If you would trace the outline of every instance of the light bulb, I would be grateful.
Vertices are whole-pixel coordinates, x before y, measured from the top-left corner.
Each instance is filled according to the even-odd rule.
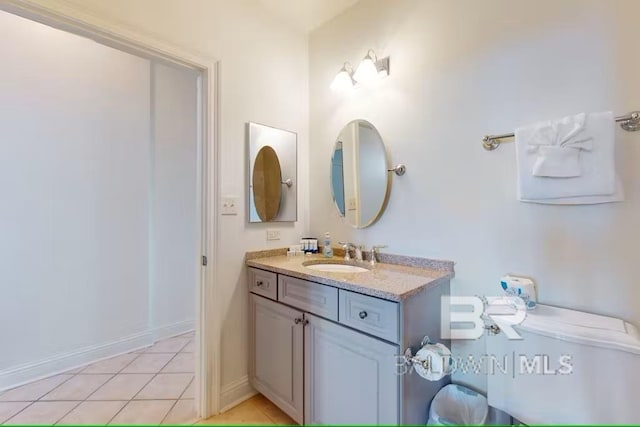
[[[347,64],[345,64],[333,80],[330,86],[332,91],[345,91],[351,89],[354,85],[354,81],[352,77],[351,78],[351,73],[347,69]]]
[[[361,61],[356,70],[353,77],[357,82],[365,85],[374,81],[378,78],[378,71],[373,58],[368,54],[362,61]]]

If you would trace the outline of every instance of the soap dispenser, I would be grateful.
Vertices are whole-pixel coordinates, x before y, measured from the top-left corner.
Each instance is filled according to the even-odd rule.
[[[333,250],[331,244],[330,232],[326,232],[325,235],[324,243],[323,248],[323,256],[329,258],[333,257]]]

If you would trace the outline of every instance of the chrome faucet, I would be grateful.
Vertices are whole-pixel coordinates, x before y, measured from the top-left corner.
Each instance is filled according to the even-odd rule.
[[[349,261],[351,260],[350,253],[350,249],[352,248],[356,250],[356,259],[357,257],[357,248],[353,243],[345,242],[338,242],[343,248],[345,251],[344,261]],[[360,256],[361,258],[361,253]]]
[[[373,268],[377,263],[378,262],[376,258],[379,251],[379,250],[387,247],[387,245],[374,245],[372,248],[371,252],[371,256],[370,263]]]

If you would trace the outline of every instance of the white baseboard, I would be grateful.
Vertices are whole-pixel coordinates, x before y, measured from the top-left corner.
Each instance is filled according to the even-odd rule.
[[[224,412],[234,407],[257,394],[257,392],[251,386],[249,382],[248,376],[245,375],[239,379],[221,388],[220,403],[221,408],[220,412]]]
[[[153,329],[153,336],[155,341],[161,340],[185,333],[193,331],[195,328],[195,320],[192,319],[158,327]]]
[[[156,341],[189,332],[194,329],[194,320],[188,320],[156,328],[140,333],[134,334],[113,342],[86,347],[78,350],[56,355],[42,360],[13,367],[0,371],[0,391],[4,390],[60,373],[108,358],[136,350],[140,348],[152,345]]]
[[[0,371],[0,391],[73,369],[94,362],[138,349],[153,344],[153,335],[151,331],[140,332],[110,343],[90,346],[74,351],[53,356],[39,361],[28,363]]]

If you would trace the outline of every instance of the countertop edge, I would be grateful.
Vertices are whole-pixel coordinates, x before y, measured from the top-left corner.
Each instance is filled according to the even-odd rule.
[[[274,248],[272,249],[263,250],[249,251],[245,252],[245,261],[255,260],[256,259],[267,258],[275,256],[286,255],[289,248]]]

